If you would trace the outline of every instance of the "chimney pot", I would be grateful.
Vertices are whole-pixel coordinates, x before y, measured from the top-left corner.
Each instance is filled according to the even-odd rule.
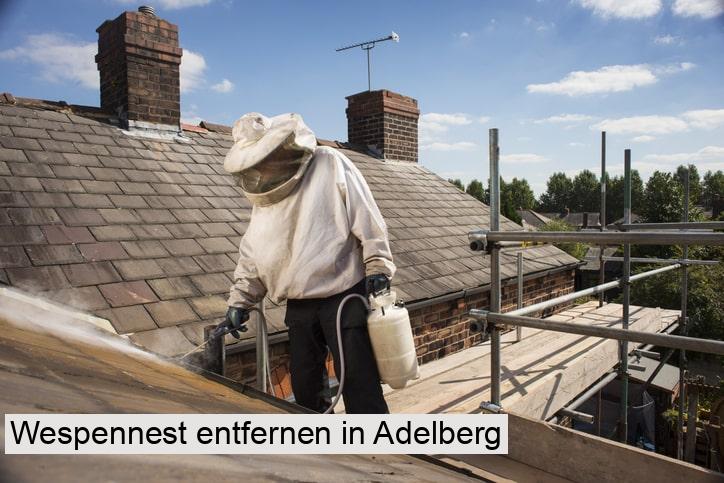
[[[375,91],[366,91],[347,97],[348,105],[346,110],[348,121],[348,141],[353,144],[359,144],[367,146],[380,153],[384,159],[413,162],[418,162],[418,126],[419,110],[417,100],[388,90],[379,90]]]
[[[156,17],[155,10],[152,6],[147,6],[143,5],[145,6],[141,6],[138,8],[138,12],[145,14],[151,17]]]

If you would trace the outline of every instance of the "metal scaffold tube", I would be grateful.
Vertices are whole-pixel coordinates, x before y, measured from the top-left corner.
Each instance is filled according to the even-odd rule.
[[[679,460],[684,460],[684,448],[683,417],[685,402],[685,394],[686,390],[684,380],[687,362],[685,352],[682,348],[679,353],[679,398],[678,402],[679,410],[677,421],[677,456]],[[686,336],[688,332],[687,321],[688,295],[688,268],[685,264],[681,269],[681,309],[680,334]],[[682,223],[688,223],[689,199],[689,171],[687,167],[684,173],[683,185],[684,191],[684,196],[682,208]],[[688,258],[688,244],[682,244],[682,258]],[[687,431],[690,430],[689,423],[687,423]],[[694,432],[696,431],[694,422]]]
[[[617,245],[626,243],[634,245],[724,245],[724,237],[721,233],[711,232],[662,231],[646,232],[587,231],[571,232],[539,232],[517,231],[476,231],[469,234],[469,240],[483,242],[489,244],[496,244],[500,242],[532,242],[565,243],[578,242],[592,244]]]
[[[600,183],[601,191],[601,195],[599,221],[600,229],[603,232],[606,228],[606,187],[607,183],[606,168],[606,131],[601,131],[601,179]],[[599,285],[605,283],[605,272],[604,245],[599,245]],[[602,307],[604,303],[604,294],[602,291],[599,295],[599,307]]]
[[[716,265],[720,263],[718,260],[702,260],[680,259],[666,259],[658,258],[636,257],[631,257],[630,260],[633,263],[663,264],[668,265],[676,264],[681,265]],[[603,257],[604,261],[613,261],[622,262],[624,257]]]
[[[619,368],[619,373],[621,380],[621,396],[619,424],[619,440],[624,443],[627,443],[628,429],[628,341],[620,341]],[[622,330],[629,330],[630,294],[630,289],[631,245],[627,243],[623,247],[624,251],[623,274],[621,282],[623,294],[622,321]],[[624,155],[624,223],[630,223],[631,219],[631,149],[625,149]]]
[[[566,333],[647,344],[656,346],[700,352],[718,355],[724,355],[724,341],[705,339],[658,333],[653,333],[613,327],[587,325],[573,322],[561,322],[524,316],[518,316],[507,313],[495,313],[489,312],[482,318],[491,324],[510,325],[518,325],[531,328]]]
[[[523,307],[523,253],[518,251],[517,258],[517,299],[517,308],[520,309]],[[517,326],[516,331],[516,342],[520,342],[522,339],[522,328]]]
[[[489,158],[490,166],[489,173],[490,179],[489,183],[490,205],[490,230],[499,230],[500,206],[498,129],[494,128],[489,130]],[[500,330],[494,327],[491,333],[491,401],[495,406],[501,407],[500,382],[501,364],[500,355]],[[500,252],[499,248],[495,247],[490,251],[491,275],[490,310],[496,312],[500,312],[501,308]]]
[[[686,230],[715,230],[724,229],[724,222],[720,221],[714,221],[692,222],[685,221],[681,222],[642,223],[625,223],[612,225],[613,228],[623,231],[635,230],[639,231],[644,230],[675,230],[679,229]]]

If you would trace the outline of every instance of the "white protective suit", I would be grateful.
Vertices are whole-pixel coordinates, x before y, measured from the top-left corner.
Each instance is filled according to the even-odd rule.
[[[300,162],[291,190],[287,184],[278,187],[271,192],[283,191],[283,197],[266,198],[262,195],[245,192],[254,205],[249,226],[240,244],[240,255],[228,301],[229,306],[249,308],[268,294],[275,304],[287,299],[325,298],[346,290],[368,275],[382,273],[391,278],[395,272],[385,223],[366,183],[360,172],[346,156],[331,147],[317,147]],[[256,166],[263,166],[263,159]]]

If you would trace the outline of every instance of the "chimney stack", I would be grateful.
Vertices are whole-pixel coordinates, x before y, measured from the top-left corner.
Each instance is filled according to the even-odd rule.
[[[125,128],[164,130],[178,132],[180,127],[180,76],[179,71],[182,54],[178,39],[178,27],[157,17],[152,7],[142,6],[138,12],[125,12],[114,20],[106,20],[98,29],[98,53],[95,59],[100,72],[101,94],[101,108],[105,111],[117,115]]]
[[[353,144],[359,144],[368,146],[379,152],[385,160],[390,160],[414,162],[418,162],[418,124],[419,112],[417,100],[386,90],[364,91],[347,97],[348,105],[346,110],[348,121],[348,141]]]

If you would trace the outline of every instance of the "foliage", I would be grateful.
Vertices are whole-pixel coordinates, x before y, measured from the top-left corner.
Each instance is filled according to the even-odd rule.
[[[608,180],[606,190],[607,190],[606,207],[606,223],[609,224],[618,221],[623,217],[624,203],[624,176],[617,176]],[[632,213],[640,214],[644,195],[644,186],[640,174],[637,170],[631,170],[631,195]]]
[[[586,169],[577,174],[572,181],[573,186],[572,197],[568,206],[572,212],[591,212],[598,211],[600,206],[600,182],[594,173]]]
[[[556,247],[566,252],[577,259],[582,260],[585,256],[589,246],[583,243],[575,242],[573,243],[560,243],[554,244]],[[563,221],[564,220],[554,219],[539,228],[539,231],[575,231],[575,228]]]
[[[680,165],[676,171],[675,177],[683,189],[685,178],[685,174],[688,168],[689,178],[689,182],[690,204],[698,204],[701,197],[702,188],[699,174],[695,165],[689,164],[688,166]]]
[[[486,203],[486,191],[484,188],[482,183],[478,179],[473,179],[468,185],[464,192],[470,195],[482,202]]]
[[[454,180],[449,178],[447,181],[455,186],[462,191],[466,191],[465,190],[464,186],[462,182],[459,178],[454,179]]]
[[[720,198],[724,196],[724,173],[721,169],[715,172],[709,171],[704,175],[702,190],[701,203],[708,209],[713,208],[714,201],[717,197]]]
[[[517,223],[521,223],[521,219],[515,210],[520,209],[532,209],[535,205],[535,198],[531,188],[526,180],[515,178],[508,184],[500,177],[500,190],[501,214],[507,218]],[[473,179],[464,191],[484,203],[489,204],[489,189],[485,188],[480,181]]]
[[[564,172],[557,172],[550,176],[547,182],[547,187],[546,192],[541,195],[539,209],[544,212],[555,212],[559,213],[565,211],[571,204],[573,189],[573,182]]]

